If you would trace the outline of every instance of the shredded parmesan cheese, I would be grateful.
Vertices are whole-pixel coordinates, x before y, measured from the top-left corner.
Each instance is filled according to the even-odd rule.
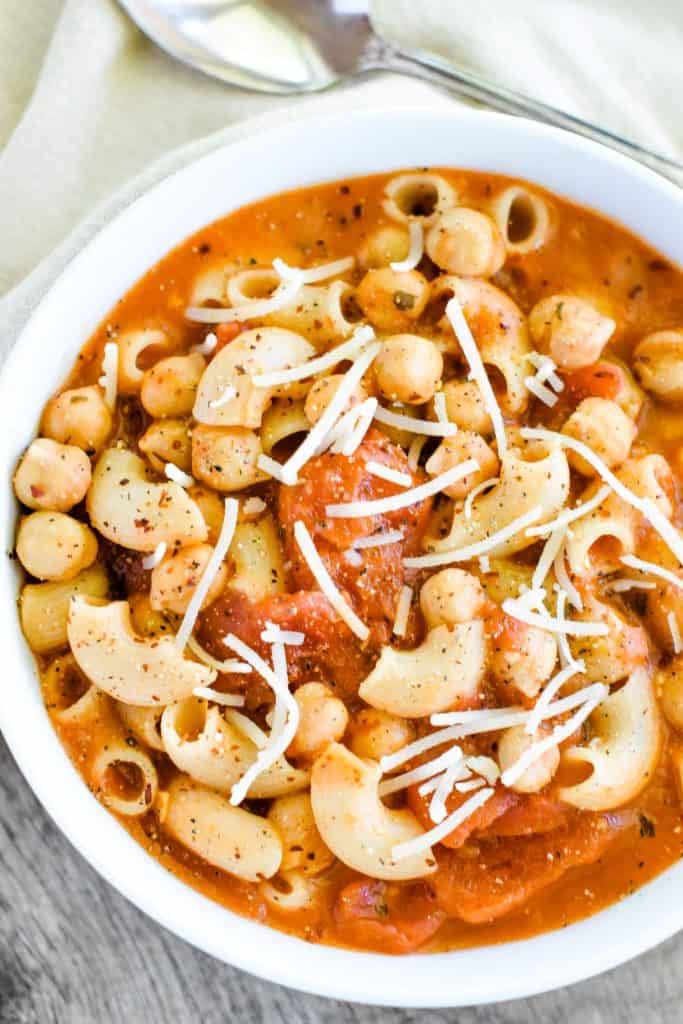
[[[229,711],[225,717],[230,723],[259,749],[264,748],[268,741],[268,736],[260,727],[247,716],[238,711]]]
[[[557,633],[556,639],[561,665],[564,667],[572,662],[573,660],[567,637],[564,633]],[[556,587],[556,616],[558,620],[565,621],[565,611],[568,595],[566,591],[560,585]]]
[[[481,574],[487,574],[491,572],[490,560],[489,556],[481,556],[479,559],[479,566]]]
[[[476,471],[480,464],[474,459],[468,460],[435,477],[432,480],[398,494],[379,499],[327,505],[325,512],[331,518],[360,518],[397,511],[418,503],[434,495],[459,480]]]
[[[493,795],[494,789],[489,787],[480,790],[440,823],[422,835],[393,847],[392,856],[395,861],[423,852],[452,832],[468,818]]]
[[[366,324],[355,329],[350,339],[334,348],[324,354],[296,367],[252,376],[252,382],[256,387],[265,388],[277,387],[305,379],[322,373],[336,366],[343,361],[352,359],[357,356],[364,347],[374,340],[375,334],[373,328]]]
[[[193,477],[183,471],[178,467],[171,463],[166,463],[164,468],[167,478],[173,482],[184,488],[188,488],[194,485],[195,482]]]
[[[450,794],[456,782],[469,776],[469,772],[464,762],[460,761],[448,768],[439,778],[429,808],[429,815],[432,821],[438,824],[446,818],[447,814],[446,800]]]
[[[364,439],[367,432],[371,426],[378,403],[376,398],[369,398],[351,410],[341,418],[328,436],[335,438],[330,449],[333,454],[341,454],[348,457],[354,454]],[[348,416],[349,423],[355,423],[350,433],[343,425]]]
[[[246,701],[243,695],[224,693],[214,690],[209,687],[197,687],[192,691],[194,696],[200,699],[204,699],[223,706],[237,708],[242,707]]]
[[[418,468],[420,456],[423,448],[427,440],[426,436],[417,435],[411,442],[408,451],[408,463],[409,467],[413,472]]]
[[[423,256],[424,248],[424,237],[423,224],[420,219],[414,219],[409,222],[409,250],[405,260],[390,262],[390,267],[394,272],[399,273],[407,272],[413,270],[419,263]]]
[[[455,550],[406,558],[402,561],[405,567],[420,569],[443,565],[452,562],[468,561],[493,551],[501,544],[505,542],[529,525],[537,520],[542,514],[542,506],[537,506],[514,520],[505,527],[491,534],[483,540]]]
[[[503,456],[507,450],[507,443],[503,418],[492,387],[473,336],[465,318],[459,300],[454,296],[447,304],[445,312],[451,324],[471,372],[473,379],[477,384],[481,393],[483,402],[490,417],[493,427],[497,445],[499,458]]]
[[[672,609],[667,615],[667,620],[673,644],[674,652],[675,654],[679,654],[683,648],[683,644],[680,630],[675,613]]]
[[[583,601],[579,592],[571,581],[566,565],[566,538],[559,549],[554,560],[553,566],[556,578],[560,587],[565,593],[570,602],[578,612],[583,611]]]
[[[104,399],[108,408],[113,411],[116,405],[118,382],[118,373],[119,353],[118,344],[114,342],[107,342],[104,346],[102,365],[102,375],[98,380],[98,384],[104,388]]]
[[[153,552],[142,559],[142,569],[149,570],[153,569],[160,564],[164,557],[167,549],[167,544],[163,541],[158,544]]]
[[[561,528],[569,526],[573,522],[583,517],[598,508],[609,495],[611,488],[607,485],[603,485],[591,499],[568,510],[563,511],[555,520],[527,529],[526,536],[545,536]]]
[[[634,578],[621,578],[609,583],[604,589],[609,593],[622,593],[627,592],[633,589],[638,589],[647,590],[656,589],[656,585],[654,582],[641,580]]]
[[[442,423],[447,423],[449,422],[448,418],[445,395],[443,391],[438,391],[434,396],[433,402],[434,406],[434,410],[438,421]]]
[[[548,737],[535,742],[507,769],[502,773],[501,780],[504,786],[510,786],[522,776],[526,770],[548,751],[570,737],[590,715],[600,703],[600,699],[592,699],[583,704],[564,724],[556,726]]]
[[[566,532],[566,528],[559,528],[551,533],[544,547],[533,574],[531,586],[534,588],[542,587],[547,575],[557,556],[564,542]]]
[[[290,478],[285,474],[283,465],[271,457],[262,453],[258,457],[257,462],[258,468],[263,472],[277,480],[284,485],[289,485],[291,482]]]
[[[226,498],[225,503],[225,509],[222,526],[214,549],[199,582],[195,588],[175,638],[176,644],[182,651],[193,631],[196,620],[213,581],[226,555],[232,541],[237,521],[239,504],[236,498]]]
[[[557,364],[547,355],[532,351],[527,357],[537,371],[536,378],[542,383],[548,382],[554,390],[560,392],[564,390],[564,382],[557,373]]]
[[[373,460],[369,460],[365,465],[366,469],[370,474],[389,482],[394,483],[399,486],[408,487],[412,484],[412,477],[408,474],[399,471]]]
[[[236,659],[219,660],[215,658],[202,648],[198,642],[193,636],[189,636],[186,645],[191,652],[203,663],[221,673],[248,674],[252,671],[251,666]]]
[[[426,436],[441,437],[453,436],[457,431],[457,426],[452,423],[445,423],[437,421],[417,419],[403,414],[393,412],[379,405],[373,415],[376,421],[385,425],[412,433]]]
[[[341,619],[346,623],[351,631],[363,641],[367,640],[370,631],[347,603],[333,581],[322,561],[316,549],[312,539],[304,523],[299,519],[294,525],[294,535],[300,551],[320,588]]]
[[[409,771],[393,777],[382,782],[378,788],[379,797],[384,797],[439,773],[456,763],[462,761],[462,752],[459,747],[454,746],[436,758]]]
[[[381,533],[377,533],[364,537],[359,538],[354,541],[353,548],[356,550],[378,547],[387,545],[397,543],[403,540],[404,535],[402,529],[393,529]]]
[[[631,555],[622,556],[620,560],[624,565],[629,567],[649,574],[660,578],[680,589],[683,589],[683,580],[674,573],[655,563],[643,560]]]
[[[259,299],[254,300],[237,307],[214,308],[189,306],[185,311],[186,318],[199,323],[215,324],[233,322],[241,322],[263,317],[278,311],[294,300],[303,282],[301,276],[297,275],[282,283],[269,298]]]
[[[491,477],[474,486],[467,495],[464,502],[464,514],[466,519],[471,519],[472,515],[472,505],[475,498],[485,491],[499,483],[499,477]]]
[[[456,783],[455,786],[456,791],[464,794],[481,788],[486,784],[484,779],[480,778],[476,778]]]
[[[279,258],[274,259],[272,264],[273,268],[283,280],[290,281],[300,278],[302,284],[312,284],[341,274],[352,269],[355,263],[354,257],[348,256],[331,262],[306,269],[291,267],[286,262]]]
[[[551,408],[555,406],[558,400],[558,396],[545,384],[540,381],[537,376],[529,376],[524,379],[524,383],[528,391],[544,404]]]
[[[270,668],[260,656],[241,640],[232,634],[228,634],[223,642],[248,663],[272,688],[276,698],[276,703],[271,732],[266,743],[258,753],[257,757],[231,791],[230,803],[236,807],[245,798],[252,783],[260,773],[274,764],[285,752],[295,735],[299,721],[299,709],[296,701],[290,692],[286,669],[286,662],[284,658],[275,660],[276,649],[283,645],[273,644],[274,669]]]
[[[196,352],[204,356],[211,355],[217,346],[217,337],[215,333],[209,332],[202,343],[192,347],[191,351]]]
[[[348,400],[381,348],[377,342],[367,348],[357,359],[345,375],[330,402],[307,436],[282,468],[282,474],[286,483],[292,484],[296,482],[298,472],[308,460],[314,456],[320,444],[340,416]]]
[[[396,613],[392,631],[395,636],[404,637],[406,632],[413,594],[413,589],[406,585],[402,587],[397,605]]]
[[[580,660],[570,663],[559,671],[546,685],[531,711],[526,723],[525,730],[527,734],[534,735],[542,720],[544,712],[552,700],[566,682],[576,674],[585,673],[585,663]]]
[[[433,726],[447,726],[426,737],[422,740],[433,740],[431,747],[452,740],[458,740],[468,736],[526,724],[532,711],[515,706],[472,711],[446,712],[432,715],[430,721]],[[609,694],[609,687],[601,683],[595,683],[563,698],[552,702],[543,710],[541,720],[546,720],[565,713],[592,700],[600,701]],[[402,751],[390,756],[396,758]],[[411,752],[410,757],[417,756]]]
[[[572,620],[560,619],[547,614],[536,613],[529,610],[516,598],[508,598],[502,603],[503,612],[529,625],[537,626],[550,632],[561,633],[572,636],[581,637],[591,637],[607,635],[609,631],[607,624],[598,622],[579,622]]]
[[[265,643],[298,646],[304,645],[305,635],[303,632],[283,630],[276,624],[267,621],[265,630],[261,631],[261,640]]]

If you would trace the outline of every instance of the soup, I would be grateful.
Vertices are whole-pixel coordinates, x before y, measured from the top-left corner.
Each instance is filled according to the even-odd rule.
[[[15,551],[28,576],[20,597],[21,626],[38,660],[47,712],[85,783],[153,857],[184,881],[237,912],[312,941],[391,953],[444,950],[522,938],[574,922],[627,895],[680,857],[683,703],[683,540],[679,531],[683,382],[683,279],[680,271],[618,225],[526,183],[465,171],[423,169],[322,185],[262,200],[201,230],[158,263],[117,305],[82,350],[71,376],[43,410],[40,430],[18,465],[13,485],[21,506]]]

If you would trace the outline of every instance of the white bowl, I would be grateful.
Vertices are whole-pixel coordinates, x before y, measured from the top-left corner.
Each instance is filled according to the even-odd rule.
[[[5,426],[0,438],[0,507],[7,551],[13,547],[15,508],[8,483],[20,452],[36,432],[41,407],[69,370],[80,347],[114,304],[165,252],[202,226],[244,204],[280,191],[334,179],[415,166],[448,166],[498,172],[530,180],[610,216],[636,232],[672,260],[683,263],[683,192],[652,172],[608,150],[570,134],[527,121],[494,114],[456,110],[450,112],[383,110],[345,113],[302,120],[219,149],[156,186],[109,225],[73,261],[36,310],[16,344],[0,378],[0,406]],[[632,896],[582,923],[530,940],[444,954],[391,957],[310,944],[242,918],[204,898],[160,867],[92,796],[68,760],[43,708],[33,660],[20,632],[15,606],[18,578],[14,563],[5,557],[0,570],[0,599],[5,620],[3,655],[6,694],[0,705],[0,727],[25,777],[54,820],[81,853],[117,889],[158,922],[211,955],[268,980],[339,999],[397,1006],[463,1006],[526,996],[585,979],[645,951],[683,927],[683,864],[679,863]]]

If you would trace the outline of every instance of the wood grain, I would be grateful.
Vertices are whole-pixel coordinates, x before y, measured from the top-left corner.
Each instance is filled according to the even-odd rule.
[[[102,881],[51,823],[15,766],[4,743],[0,739],[0,1024],[225,1024],[232,1021],[241,1024],[316,1024],[333,1020],[335,1024],[559,1024],[670,1024],[683,1020],[683,935],[665,944],[652,953],[595,980],[534,999],[463,1010],[409,1011],[373,1008],[306,996],[260,981],[211,959],[157,926]],[[493,974],[491,997],[496,998]]]

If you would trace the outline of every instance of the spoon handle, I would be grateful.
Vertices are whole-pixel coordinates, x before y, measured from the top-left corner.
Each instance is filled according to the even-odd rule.
[[[644,147],[613,132],[505,87],[491,82],[474,73],[454,65],[436,55],[428,52],[396,49],[385,44],[381,49],[381,68],[415,76],[507,113],[526,116],[573,132],[603,144],[646,165],[679,185],[683,185],[683,163],[677,160]]]

